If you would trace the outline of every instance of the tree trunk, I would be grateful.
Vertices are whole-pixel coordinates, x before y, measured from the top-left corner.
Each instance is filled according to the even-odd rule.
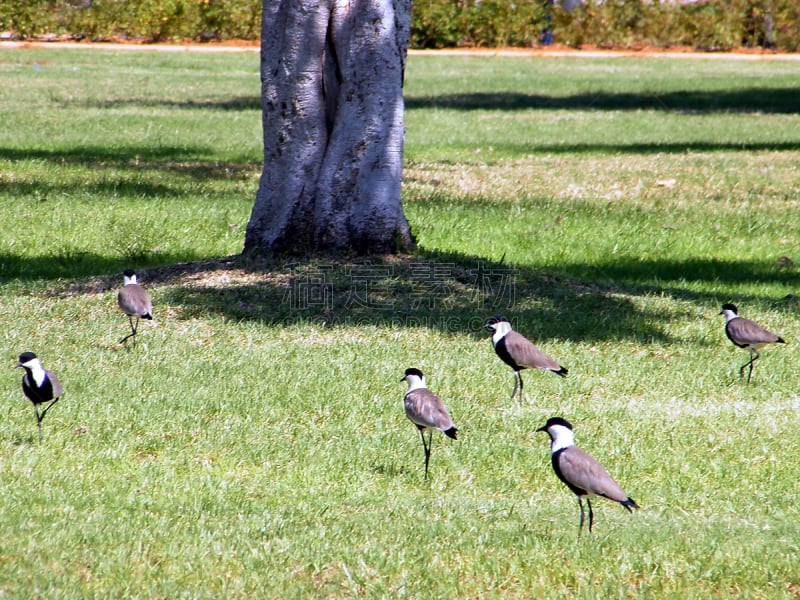
[[[400,202],[404,125],[402,85],[410,27],[411,0],[263,0],[261,58],[264,164],[259,188],[247,230],[244,252],[299,253],[318,251],[354,251],[360,253],[392,253],[414,245]]]

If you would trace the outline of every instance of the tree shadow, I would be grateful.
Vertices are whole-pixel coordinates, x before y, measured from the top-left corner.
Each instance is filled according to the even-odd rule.
[[[92,99],[73,99],[60,101],[59,105],[64,108],[114,109],[122,107],[151,108],[171,108],[181,110],[204,110],[235,111],[256,111],[260,114],[262,109],[261,100],[257,94],[250,96],[236,96],[228,98],[222,98],[202,100],[173,100],[161,98],[145,97],[129,97],[104,100]]]
[[[79,146],[71,148],[47,150],[39,148],[14,148],[0,147],[0,160],[18,161],[27,160],[45,161],[63,166],[78,166],[98,170],[109,170],[132,169],[141,171],[150,169],[164,171],[199,181],[229,179],[260,171],[261,161],[259,156],[243,156],[226,161],[198,158],[205,156],[215,156],[216,150],[210,147],[198,146]],[[154,187],[154,193],[164,193],[168,186]],[[5,182],[3,188],[8,189],[14,182]],[[132,187],[135,182],[123,182]],[[95,184],[102,190],[102,186],[111,184]],[[62,183],[58,183],[58,189],[63,189]],[[85,190],[87,186],[83,185],[78,189]]]
[[[276,260],[255,260],[240,256],[195,263],[159,267],[143,272],[143,281],[164,286],[160,296],[186,319],[221,315],[233,320],[256,321],[272,328],[311,322],[329,330],[351,326],[386,328],[429,328],[448,333],[487,337],[481,326],[490,315],[502,314],[533,339],[561,339],[592,342],[622,340],[666,343],[675,341],[665,329],[672,318],[696,319],[696,312],[679,306],[668,314],[643,307],[635,298],[659,293],[713,308],[713,316],[723,302],[732,300],[745,304],[763,304],[767,299],[753,294],[731,298],[715,293],[697,292],[673,283],[677,280],[693,281],[706,280],[734,284],[745,282],[788,283],[797,280],[793,274],[755,263],[708,260],[678,261],[661,260],[602,265],[593,271],[584,265],[565,265],[556,272],[455,253],[424,251],[414,256],[390,256],[360,260],[311,258]],[[784,302],[789,310],[798,311],[797,303],[773,299],[773,304]],[[658,279],[671,282],[660,286]]]
[[[779,114],[800,114],[800,86],[775,88],[756,87],[733,90],[679,90],[667,92],[616,92],[596,91],[562,96],[513,92],[478,92],[430,95],[406,94],[404,100],[406,110],[422,109],[483,110],[512,111],[537,109],[556,110],[594,110],[598,111],[647,110],[703,114],[717,112],[753,112]],[[63,102],[61,106],[104,109],[128,106],[143,108],[171,108],[183,110],[262,111],[261,100],[258,95],[202,100],[174,100],[158,98],[124,98],[109,100],[95,100],[77,99]]]
[[[509,111],[538,109],[557,110],[615,110],[652,110],[702,114],[716,112],[752,112],[782,114],[800,114],[800,86],[781,88],[750,88],[734,90],[681,90],[666,92],[590,92],[561,96],[512,92],[477,92],[458,94],[424,95],[408,95],[405,99],[406,109],[498,110]]]
[[[186,254],[180,255],[156,252],[145,253],[135,257],[112,257],[65,247],[62,251],[55,254],[27,255],[18,255],[10,253],[0,253],[0,284],[4,285],[14,281],[19,282],[28,282],[66,280],[66,283],[51,290],[54,295],[105,291],[119,285],[122,280],[122,272],[131,267],[138,271],[150,266],[159,264],[191,264],[178,261],[196,261],[201,264],[196,255]],[[96,277],[97,272],[113,274],[103,277]],[[85,278],[92,278],[88,283]]]

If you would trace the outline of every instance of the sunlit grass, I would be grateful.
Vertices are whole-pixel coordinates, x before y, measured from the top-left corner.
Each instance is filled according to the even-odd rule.
[[[0,592],[9,597],[540,597],[794,598],[800,590],[797,505],[799,404],[794,346],[800,338],[797,267],[777,258],[800,259],[798,112],[785,99],[800,92],[800,75],[793,64],[664,60],[552,60],[410,57],[407,73],[407,133],[404,205],[421,248],[415,256],[255,261],[221,258],[239,253],[260,170],[258,56],[0,50],[0,186],[0,343],[6,362],[0,430],[0,519],[4,524]],[[578,443],[602,461],[643,509],[634,514],[597,499],[594,534],[577,539],[578,503],[551,470],[546,436],[533,431],[556,413],[574,422]],[[511,403],[512,372],[496,358],[480,323],[499,311],[571,371],[567,379],[526,371],[525,405]],[[458,442],[434,435],[430,483],[424,483],[420,438],[402,412],[403,369],[418,366],[448,405],[459,430]],[[34,350],[63,381],[67,394],[45,419],[43,445],[36,444],[34,412],[19,390],[19,371],[10,368],[21,350]],[[725,340],[718,308],[727,300],[790,342],[764,350],[749,386],[737,377],[748,355]],[[115,291],[127,267],[137,268],[154,301],[155,321],[141,324],[135,351],[118,345],[128,321],[115,307]]]

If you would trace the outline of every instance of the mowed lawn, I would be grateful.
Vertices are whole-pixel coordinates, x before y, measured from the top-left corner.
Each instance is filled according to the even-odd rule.
[[[508,598],[797,598],[800,593],[800,383],[797,346],[800,341],[800,62],[773,60],[410,56],[406,73],[406,158],[403,204],[420,246],[416,255],[372,258],[238,259],[261,168],[258,54],[0,48],[0,343],[5,365],[0,382],[0,597],[254,598],[363,597]],[[633,515],[604,499],[596,499],[594,531],[578,537],[579,503],[551,471],[548,435],[534,432],[552,415],[573,423],[578,444],[599,459],[642,508]],[[526,370],[524,403],[511,402],[512,371],[496,357],[482,323],[499,313],[571,371],[566,379]],[[460,434],[456,442],[436,432],[427,483],[419,434],[403,413],[403,371],[419,367],[450,410]],[[67,391],[45,420],[39,445],[33,408],[21,394],[17,355],[32,350],[58,375]],[[727,301],[789,342],[764,349],[748,386],[738,375],[749,355],[727,341],[719,312]],[[114,298],[125,268],[134,268],[153,298],[155,321],[140,324],[136,349],[118,344],[130,329]]]

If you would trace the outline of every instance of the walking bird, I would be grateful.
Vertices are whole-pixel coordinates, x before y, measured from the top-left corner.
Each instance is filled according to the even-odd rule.
[[[551,439],[551,459],[553,468],[557,476],[578,498],[580,509],[580,517],[579,536],[581,532],[585,518],[583,499],[586,496],[589,512],[589,530],[591,534],[593,522],[591,496],[600,496],[619,503],[630,512],[639,507],[616,482],[599,462],[575,445],[572,425],[561,417],[552,417],[536,432],[547,432]]]
[[[529,368],[550,371],[562,377],[566,377],[568,370],[560,365],[552,358],[544,353],[535,345],[523,336],[512,329],[510,322],[505,317],[497,316],[489,319],[483,327],[493,332],[492,341],[496,354],[514,370],[514,387],[511,397],[513,399],[519,387],[519,401],[522,402],[523,390],[523,382],[520,371]]]
[[[124,285],[119,291],[117,297],[119,307],[129,318],[129,322],[132,332],[121,339],[119,343],[125,343],[129,338],[133,337],[133,344],[135,348],[136,335],[140,318],[148,320],[152,320],[152,303],[147,291],[137,283],[137,276],[133,270],[129,269],[123,272],[124,281]],[[135,325],[132,319],[136,318]]]
[[[786,343],[782,338],[768,331],[758,324],[750,320],[738,316],[738,308],[733,304],[727,303],[722,306],[722,311],[718,314],[726,316],[725,331],[730,341],[737,346],[749,350],[751,359],[740,368],[740,377],[743,377],[744,369],[749,366],[747,381],[749,383],[752,374],[754,363],[759,357],[758,350],[770,343]]]
[[[42,439],[42,422],[46,414],[58,401],[63,394],[63,388],[55,374],[49,371],[45,370],[39,358],[33,352],[25,352],[19,355],[19,360],[15,367],[24,369],[25,372],[22,377],[22,390],[27,399],[31,401],[36,413],[39,443]],[[39,405],[49,403],[40,414]]]
[[[452,439],[457,439],[457,429],[454,424],[443,401],[426,387],[424,374],[418,368],[408,368],[402,380],[408,382],[408,390],[404,398],[405,413],[408,418],[419,430],[423,445],[425,456],[425,479],[428,479],[428,469],[431,451],[432,435],[432,430],[436,428]],[[425,429],[430,429],[427,444],[423,433]]]

